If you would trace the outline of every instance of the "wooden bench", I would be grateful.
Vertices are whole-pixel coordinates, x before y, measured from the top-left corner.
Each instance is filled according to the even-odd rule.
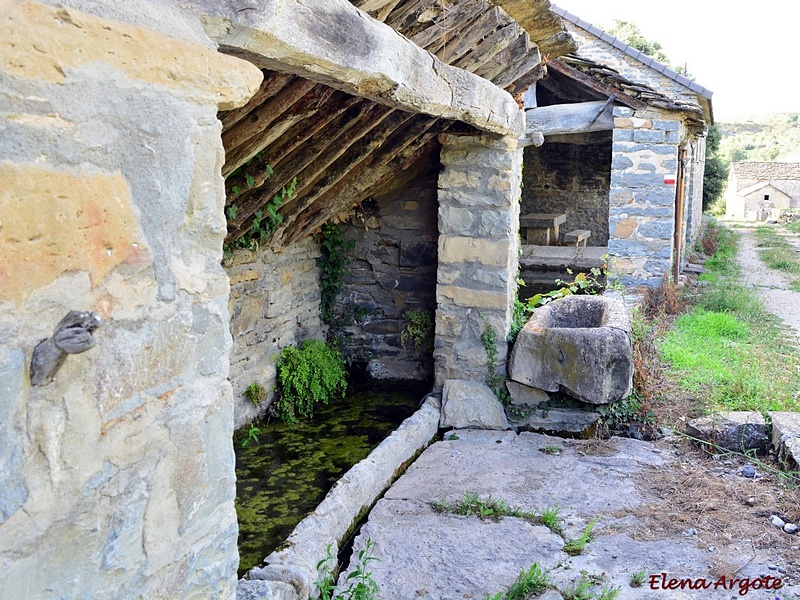
[[[574,230],[564,234],[564,242],[566,246],[586,247],[588,238],[591,236],[590,230]]]
[[[522,237],[525,243],[532,245],[538,245],[542,246],[557,245],[559,236],[559,226],[566,221],[566,214],[558,213],[532,213],[520,216],[520,226]]]

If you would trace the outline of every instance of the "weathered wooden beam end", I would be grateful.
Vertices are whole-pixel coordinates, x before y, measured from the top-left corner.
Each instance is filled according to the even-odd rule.
[[[102,325],[102,318],[92,311],[70,311],[57,325],[52,336],[39,342],[34,348],[30,372],[31,385],[41,385],[50,383],[66,360],[67,355],[81,353],[95,346],[96,341],[91,334]]]
[[[519,139],[517,144],[517,148],[523,148],[531,146],[539,147],[543,145],[545,139],[543,134],[539,132],[531,132],[528,136],[523,138]]]

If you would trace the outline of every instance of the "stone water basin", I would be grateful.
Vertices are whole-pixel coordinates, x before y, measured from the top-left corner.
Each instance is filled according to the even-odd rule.
[[[629,395],[632,388],[633,365],[630,316],[628,310],[622,301],[610,297],[589,295],[574,295],[556,300],[536,310],[517,337],[509,363],[510,378],[522,384],[552,392],[561,391],[584,402],[597,405],[616,401]]]

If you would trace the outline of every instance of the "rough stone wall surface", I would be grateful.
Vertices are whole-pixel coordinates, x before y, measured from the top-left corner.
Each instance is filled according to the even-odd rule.
[[[277,356],[284,347],[298,344],[306,339],[322,339],[323,335],[319,314],[320,292],[320,270],[315,261],[320,255],[319,246],[313,238],[308,238],[283,249],[282,253],[275,253],[268,249],[252,250],[236,250],[232,256],[224,261],[224,267],[230,278],[231,294],[228,305],[231,316],[230,328],[233,339],[233,348],[229,378],[233,386],[234,400],[234,426],[238,428],[253,420],[273,397],[276,380]],[[252,382],[260,384],[268,394],[266,401],[257,406],[241,395]]]
[[[401,333],[406,323],[405,312],[410,311],[423,311],[430,314],[432,323],[436,307],[437,239],[437,181],[440,165],[435,159],[424,172],[393,191],[378,196],[363,205],[363,211],[341,226],[344,238],[357,241],[356,246],[349,254],[354,257],[337,300],[336,312],[345,317],[341,343],[343,351],[354,360],[367,363],[367,371],[372,378],[384,380],[425,380],[433,375],[433,336],[416,350],[412,340],[401,343]]]
[[[489,324],[495,331],[499,361],[498,372],[505,373],[506,339],[510,327],[513,302],[516,291],[522,150],[517,150],[515,138],[446,135],[442,136],[441,160],[443,168],[439,178],[439,212],[438,267],[436,297],[435,384],[438,390],[448,378],[484,382],[488,376],[487,356],[480,336]]]
[[[631,109],[618,107],[614,109],[615,127],[613,134],[612,163],[609,220],[609,253],[613,259],[612,269],[624,285],[657,285],[664,272],[671,268],[676,186],[665,182],[665,175],[677,174],[678,145],[680,141],[680,123],[676,121],[633,118]]]
[[[4,2],[0,33],[0,244],[3,254],[0,279],[0,588],[4,600],[27,598],[230,598],[234,593],[238,565],[231,390],[228,380],[228,280],[219,264],[226,226],[223,213],[222,149],[217,110],[242,105],[258,87],[262,75],[253,65],[217,53],[192,20],[148,1],[129,5],[71,2],[69,9],[28,2]],[[52,384],[30,387],[28,367],[35,344],[71,309],[96,311],[105,322],[95,334],[96,348],[68,358]],[[172,36],[130,23],[150,20],[160,13]]]
[[[561,237],[559,244],[563,243],[563,234],[575,229],[587,229],[592,232],[587,245],[596,246],[605,246],[608,240],[608,218],[612,143],[609,135],[608,143],[578,144],[555,143],[548,141],[539,148],[531,146],[525,149],[524,161],[522,201],[521,213],[565,213],[568,220],[560,227]]]
[[[585,30],[570,22],[565,22],[566,28],[574,37],[578,45],[578,54],[614,69],[624,76],[632,81],[650,86],[672,99],[679,99],[698,104],[697,94],[673,79],[645,65],[635,58],[616,48],[611,44],[596,37]]]
[[[686,201],[687,210],[686,219],[687,245],[691,245],[698,237],[702,223],[703,203],[703,178],[705,162],[706,142],[706,137],[693,137],[687,147],[687,157],[689,173],[687,178]]]

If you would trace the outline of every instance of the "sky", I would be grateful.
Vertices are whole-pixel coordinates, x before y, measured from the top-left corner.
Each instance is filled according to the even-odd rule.
[[[715,121],[724,122],[743,116],[785,112],[800,112],[800,72],[796,64],[800,53],[800,0],[762,0],[746,3],[733,0],[673,0],[662,2],[647,0],[552,0],[554,4],[603,29],[613,26],[615,19],[628,21],[638,26],[646,39],[660,43],[673,66],[688,64],[689,73],[700,84],[714,92],[712,99]]]

